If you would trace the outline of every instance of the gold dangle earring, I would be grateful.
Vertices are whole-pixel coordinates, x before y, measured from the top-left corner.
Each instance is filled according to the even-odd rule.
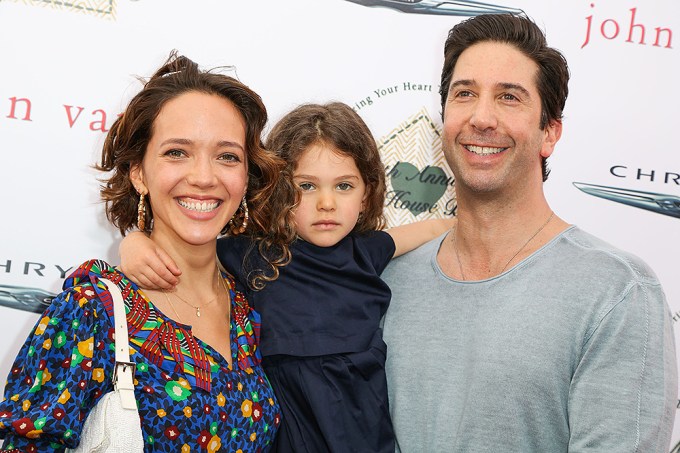
[[[249,213],[246,199],[244,194],[241,204],[241,206],[243,210],[243,222],[239,229],[239,233],[244,233],[248,225],[249,221]]]
[[[239,208],[227,225],[232,234],[236,235],[244,233],[248,225],[249,221],[249,215],[247,203],[245,195],[244,195],[240,204]],[[239,218],[242,219],[240,226],[236,225],[235,219],[238,220]],[[227,228],[224,229],[227,230]]]
[[[145,192],[139,192],[139,198],[138,207],[137,226],[140,231],[144,232],[145,230],[146,209],[145,200]]]

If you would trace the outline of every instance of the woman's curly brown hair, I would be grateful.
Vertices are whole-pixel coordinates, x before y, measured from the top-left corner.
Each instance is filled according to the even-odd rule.
[[[246,123],[246,147],[248,167],[248,185],[246,197],[249,208],[250,220],[245,233],[256,236],[265,231],[272,250],[266,258],[272,270],[264,280],[271,280],[278,276],[278,267],[285,264],[289,257],[286,231],[280,227],[285,221],[286,213],[274,210],[268,200],[274,195],[284,163],[281,159],[264,149],[261,140],[262,131],[267,121],[267,112],[260,96],[235,78],[217,72],[201,70],[195,62],[173,50],[166,61],[145,84],[141,91],[134,96],[123,113],[113,124],[104,142],[100,163],[94,167],[105,172],[111,172],[111,176],[103,181],[100,192],[102,198],[105,202],[107,219],[124,235],[137,224],[137,206],[139,197],[130,179],[130,169],[141,164],[153,132],[154,122],[165,104],[169,101],[187,92],[198,92],[220,96],[228,100],[239,110]],[[150,206],[147,202],[146,224],[147,232],[153,218]],[[241,220],[237,214],[234,219],[239,227]]]

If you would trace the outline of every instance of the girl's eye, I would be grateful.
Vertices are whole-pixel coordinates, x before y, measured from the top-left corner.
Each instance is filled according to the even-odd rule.
[[[344,191],[346,191],[351,189],[354,187],[349,183],[345,182],[341,182],[343,183],[340,183],[336,186],[339,190]]]
[[[314,185],[312,183],[306,182],[302,182],[298,184],[298,187],[303,191],[309,191],[314,189]]]
[[[184,154],[184,152],[182,150],[178,149],[170,149],[165,152],[164,155],[173,158],[178,158],[183,156]]]

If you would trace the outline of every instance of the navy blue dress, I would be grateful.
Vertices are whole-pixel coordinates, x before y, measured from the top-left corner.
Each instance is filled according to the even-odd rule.
[[[386,348],[379,323],[389,304],[391,293],[389,287],[379,277],[395,252],[394,242],[386,232],[378,231],[362,235],[349,235],[333,247],[319,247],[299,239],[291,245],[292,261],[280,270],[280,277],[260,291],[248,290],[248,276],[253,269],[262,269],[262,264],[249,239],[241,237],[219,239],[217,248],[220,262],[236,276],[237,284],[245,292],[251,305],[262,315],[260,350],[265,371],[281,405],[282,421],[273,451],[302,453],[337,452],[394,452],[394,438],[388,405],[385,369]]]

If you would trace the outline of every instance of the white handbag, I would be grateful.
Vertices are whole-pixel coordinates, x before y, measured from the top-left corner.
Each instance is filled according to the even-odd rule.
[[[74,449],[66,449],[67,452],[78,453],[126,453],[143,452],[144,448],[143,436],[135,398],[133,380],[135,364],[130,362],[127,324],[124,304],[121,293],[116,284],[106,279],[100,279],[107,285],[113,300],[115,332],[115,366],[112,379],[113,379],[114,390],[101,397],[86,419],[82,430],[80,444]]]

